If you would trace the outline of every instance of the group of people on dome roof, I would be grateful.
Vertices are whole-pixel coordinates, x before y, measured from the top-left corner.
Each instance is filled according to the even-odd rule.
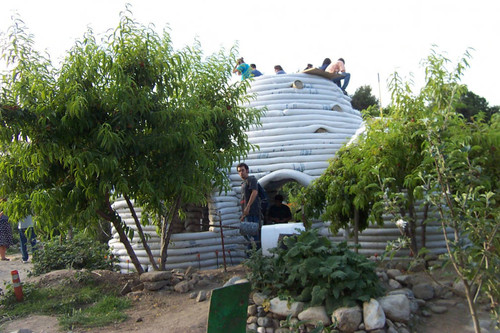
[[[350,79],[350,73],[347,73],[345,69],[345,61],[343,58],[339,58],[336,62],[332,62],[330,58],[324,58],[322,65],[318,69],[335,74],[339,75],[331,80],[346,94],[346,89],[349,83]],[[252,77],[257,77],[263,75],[256,67],[256,65],[254,64],[249,65],[244,62],[243,56],[237,60],[237,63],[232,72],[241,75],[241,81]],[[287,74],[284,70],[281,65],[275,65],[274,68],[276,74]],[[312,69],[313,65],[308,63],[307,66],[304,70]],[[340,83],[343,79],[343,84]]]

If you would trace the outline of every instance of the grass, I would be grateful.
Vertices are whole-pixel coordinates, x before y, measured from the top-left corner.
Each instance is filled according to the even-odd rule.
[[[105,326],[114,323],[123,321],[128,317],[123,311],[130,307],[130,301],[118,295],[116,289],[103,285],[97,285],[91,280],[85,279],[70,285],[64,283],[54,287],[39,288],[32,284],[23,284],[24,302],[17,302],[11,285],[6,286],[5,297],[0,299],[1,312],[0,323],[17,318],[24,317],[32,314],[53,315],[58,317],[60,325],[65,329],[73,329],[79,327],[91,328]]]

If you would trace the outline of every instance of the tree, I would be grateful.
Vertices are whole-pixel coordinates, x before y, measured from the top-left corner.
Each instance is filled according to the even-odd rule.
[[[464,94],[460,96],[456,106],[456,112],[457,112],[463,115],[466,120],[471,121],[473,117],[477,116],[479,113],[483,113],[485,121],[489,121],[494,113],[499,113],[499,106],[490,107],[488,103],[485,98],[479,96],[468,90]]]
[[[0,165],[0,195],[9,198],[3,207],[14,219],[24,215],[28,209],[48,228],[65,228],[66,221],[76,226],[85,226],[102,218],[112,223],[138,272],[143,271],[129,241],[133,234],[124,224],[112,206],[113,198],[124,197],[136,222],[139,237],[149,255],[151,266],[157,267],[142,231],[141,223],[155,223],[161,231],[162,247],[160,269],[164,267],[172,224],[182,203],[204,203],[214,187],[223,189],[228,184],[227,173],[233,162],[247,153],[250,148],[245,132],[251,124],[258,122],[261,111],[240,107],[246,99],[247,82],[234,84],[230,83],[232,66],[236,58],[235,47],[227,53],[223,50],[204,59],[199,43],[174,52],[169,34],[165,31],[160,35],[150,27],[145,27],[130,19],[127,10],[121,17],[118,27],[99,42],[90,29],[68,53],[60,68],[53,68],[51,61],[34,50],[33,39],[20,20],[16,20],[9,30],[2,57],[12,69],[4,77],[0,95],[1,122],[0,133],[2,153]],[[137,219],[133,204],[143,207],[143,222]]]
[[[480,118],[469,122],[457,112],[456,107],[466,90],[465,86],[459,83],[464,71],[468,66],[468,53],[459,61],[454,70],[448,71],[446,67],[450,61],[433,51],[425,62],[426,84],[418,94],[413,94],[411,85],[395,74],[391,82],[392,102],[386,118],[367,120],[367,131],[352,145],[341,149],[325,173],[314,182],[304,193],[307,213],[314,216],[322,213],[324,218],[330,219],[333,230],[354,224],[356,210],[365,210],[369,219],[377,221],[382,213],[391,213],[394,219],[405,220],[404,232],[410,241],[410,249],[414,255],[425,253],[416,247],[415,230],[417,221],[414,209],[417,199],[422,199],[426,205],[439,212],[449,260],[463,283],[476,332],[480,331],[475,305],[478,296],[472,293],[474,284],[489,297],[492,308],[498,319],[498,306],[500,298],[500,238],[498,230],[500,216],[499,212],[500,156],[498,148],[500,144],[500,116],[494,114],[489,123]],[[454,239],[448,239],[447,232],[450,227],[454,234]],[[425,217],[421,224],[425,228]]]
[[[372,90],[369,85],[365,85],[357,88],[353,96],[352,97],[351,104],[353,108],[361,111],[367,109],[371,106],[376,106],[378,109],[379,102],[376,97],[372,95]]]

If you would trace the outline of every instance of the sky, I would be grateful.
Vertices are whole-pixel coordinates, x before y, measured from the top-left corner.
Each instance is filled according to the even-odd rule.
[[[273,66],[279,64],[289,73],[301,71],[309,63],[319,67],[324,58],[344,58],[347,72],[351,72],[351,80],[346,92],[352,95],[359,86],[370,85],[373,93],[385,106],[391,101],[387,84],[394,72],[415,82],[415,92],[423,85],[424,69],[421,64],[433,47],[455,63],[472,47],[470,66],[462,80],[472,92],[485,98],[491,106],[500,105],[500,43],[498,39],[500,35],[500,0],[465,1],[461,0],[313,0],[306,1],[274,0],[233,1],[229,0],[124,0],[0,0],[0,32],[6,32],[12,22],[11,17],[16,12],[34,36],[37,50],[48,52],[56,64],[90,26],[97,35],[117,27],[120,12],[129,4],[135,20],[144,25],[154,24],[158,32],[169,26],[175,49],[194,44],[195,39],[199,40],[206,56],[223,48],[228,49],[237,44],[240,56],[248,63],[255,63],[264,74],[274,74]]]

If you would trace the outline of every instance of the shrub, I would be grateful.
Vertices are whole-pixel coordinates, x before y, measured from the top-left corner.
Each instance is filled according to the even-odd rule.
[[[43,248],[36,251],[33,257],[33,274],[38,275],[46,273],[54,270],[70,268],[77,269],[87,269],[91,270],[102,269],[112,270],[114,260],[107,245],[94,240],[83,234],[78,234],[72,239],[53,239],[44,244]]]
[[[325,305],[329,313],[339,306],[351,306],[382,294],[382,289],[375,271],[375,264],[365,257],[350,250],[346,242],[335,244],[325,237],[319,235],[316,230],[309,230],[294,236],[284,237],[282,246],[270,250],[274,257],[264,257],[260,251],[253,252],[249,260],[245,261],[245,265],[251,269],[249,277],[254,287],[268,294],[277,294],[281,297],[310,303],[311,306]]]

